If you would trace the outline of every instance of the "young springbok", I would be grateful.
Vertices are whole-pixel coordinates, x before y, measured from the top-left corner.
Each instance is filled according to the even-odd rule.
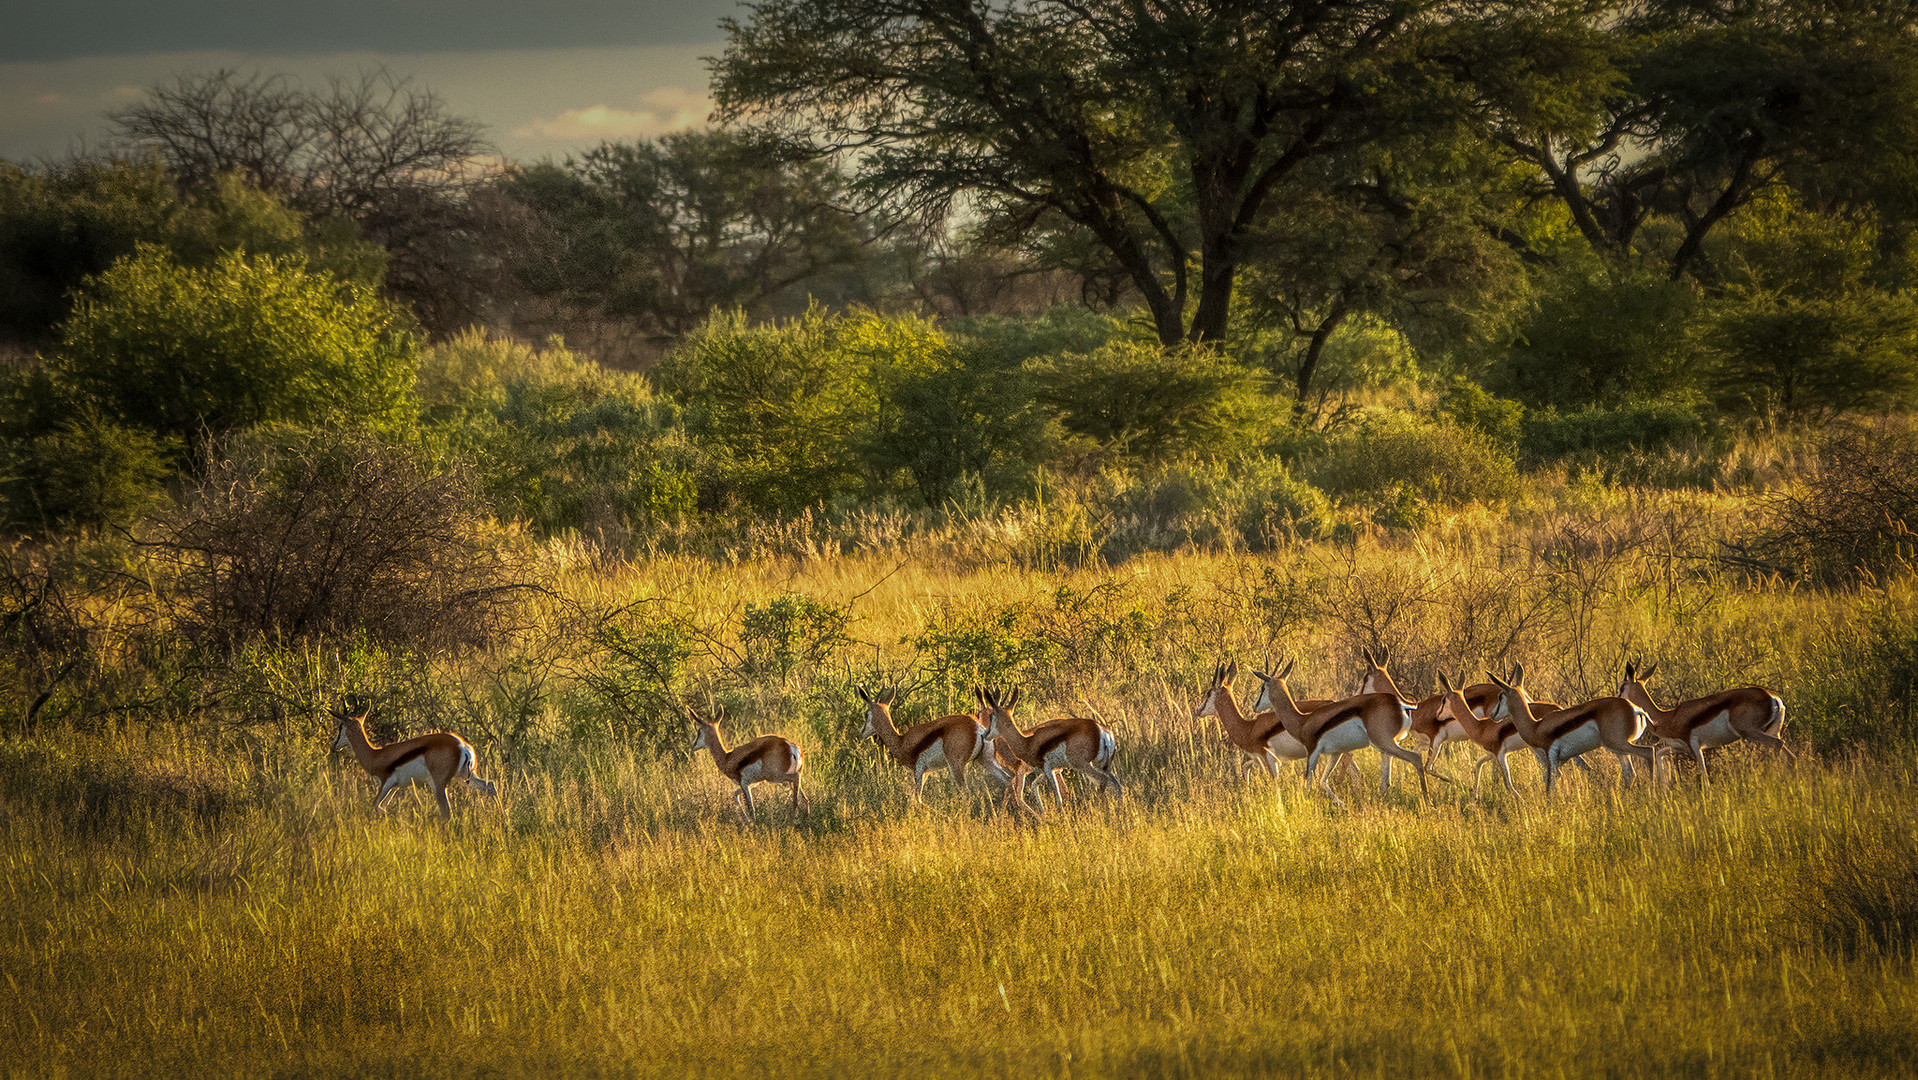
[[[1437,713],[1438,720],[1448,728],[1455,726],[1482,752],[1474,771],[1473,796],[1477,798],[1484,766],[1495,761],[1509,792],[1517,797],[1506,758],[1509,753],[1529,747],[1513,722],[1506,720],[1492,720],[1487,717],[1497,704],[1496,699],[1490,707],[1480,707],[1472,704],[1466,692],[1455,689],[1442,671],[1438,675],[1443,690],[1442,703]],[[1527,705],[1534,720],[1541,721],[1561,708],[1556,702],[1532,701]],[[1572,763],[1588,773],[1591,769],[1582,757],[1573,757]],[[1534,750],[1542,768],[1545,763],[1545,753]]]
[[[942,766],[948,770],[956,786],[963,792],[967,765],[990,754],[986,729],[977,716],[962,713],[946,715],[914,725],[902,733],[893,724],[890,711],[903,695],[897,686],[883,688],[875,695],[862,686],[855,691],[866,704],[865,720],[860,734],[875,739],[892,759],[913,774],[913,801],[923,804],[923,787],[928,774]]]
[[[454,732],[435,732],[379,747],[371,743],[365,731],[366,707],[352,713],[343,708],[332,711],[338,723],[333,750],[350,749],[361,766],[380,783],[373,808],[382,814],[385,801],[400,787],[418,783],[430,787],[444,819],[450,820],[451,808],[446,789],[454,779],[462,779],[468,786],[489,794],[496,794],[496,786],[475,773],[476,754],[472,746]]]
[[[1523,687],[1523,665],[1515,665],[1509,682],[1494,674],[1490,677],[1503,691],[1490,720],[1511,720],[1528,745],[1542,752],[1547,796],[1553,792],[1558,766],[1603,745],[1620,759],[1622,784],[1629,785],[1632,778],[1631,758],[1646,760],[1649,769],[1656,760],[1652,750],[1634,744],[1650,723],[1642,708],[1622,697],[1602,697],[1546,715],[1542,720],[1534,719],[1529,696]]]
[[[1703,751],[1745,739],[1781,752],[1791,762],[1797,757],[1780,738],[1785,716],[1785,705],[1778,695],[1761,686],[1748,686],[1680,702],[1668,711],[1657,706],[1644,685],[1658,667],[1655,663],[1638,672],[1636,664],[1628,661],[1618,694],[1645,711],[1659,751],[1688,751],[1698,768],[1701,781],[1708,782]]]
[[[686,711],[694,726],[692,751],[708,750],[720,772],[736,785],[734,803],[743,803],[742,814],[750,822],[754,816],[754,804],[751,786],[761,782],[790,785],[795,812],[811,804],[801,790],[802,753],[796,743],[780,734],[763,735],[729,749],[723,743],[719,728],[724,716],[724,705],[716,705],[710,718],[703,717],[689,706]]]
[[[1058,809],[1064,811],[1063,794],[1056,770],[1068,768],[1091,777],[1099,784],[1101,794],[1123,794],[1122,785],[1110,766],[1117,747],[1111,731],[1093,719],[1076,717],[1058,718],[1041,724],[1030,732],[1020,731],[1011,714],[1021,693],[1016,687],[1003,697],[994,688],[975,688],[975,693],[988,709],[988,737],[1012,750],[1017,761],[1006,793],[1008,802],[1016,796],[1022,804],[1029,772],[1036,769],[1050,786]],[[1038,805],[1043,809],[1043,791]]]

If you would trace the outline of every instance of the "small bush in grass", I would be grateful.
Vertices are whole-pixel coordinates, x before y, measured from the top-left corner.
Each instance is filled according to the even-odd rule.
[[[1473,502],[1502,503],[1518,494],[1518,474],[1513,458],[1479,430],[1442,423],[1422,422],[1406,416],[1377,417],[1358,429],[1335,437],[1324,454],[1309,466],[1309,479],[1328,494],[1352,498],[1368,504],[1403,500],[1407,495],[1434,505],[1455,506]]]
[[[1598,473],[1612,483],[1642,482],[1658,475],[1657,462],[1689,454],[1709,461],[1713,466],[1731,446],[1731,432],[1689,402],[1668,400],[1636,400],[1609,406],[1593,406],[1570,412],[1534,411],[1524,416],[1519,444],[1520,457],[1531,466],[1560,462]]]
[[[1169,351],[1148,343],[1116,342],[1090,353],[1067,353],[1034,362],[1030,367],[1038,398],[1070,433],[1092,441],[1111,457],[1147,463],[1162,462],[1186,452],[1234,447],[1259,448],[1266,443],[1279,421],[1268,400],[1260,392],[1260,376],[1249,367],[1213,351],[1204,349]]]
[[[1228,462],[1211,459],[1191,460],[1136,476],[1126,475],[1123,485],[1105,499],[1115,526],[1104,547],[1109,560],[1149,550],[1168,551],[1187,546],[1268,551],[1297,539],[1308,539],[1325,534],[1331,528],[1331,505],[1325,493],[1293,475],[1276,457],[1255,456]]]
[[[1435,409],[1439,417],[1459,427],[1477,430],[1500,446],[1509,450],[1518,447],[1524,432],[1525,406],[1519,402],[1496,396],[1472,381],[1460,378],[1454,379]]]

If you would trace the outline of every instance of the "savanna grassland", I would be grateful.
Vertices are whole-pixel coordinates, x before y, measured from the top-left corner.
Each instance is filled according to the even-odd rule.
[[[1686,555],[1743,511],[1739,498],[1542,484],[1506,512],[1462,512],[1413,539],[1385,532],[1254,553],[1168,554],[1068,568],[1020,555],[1046,522],[1012,515],[904,537],[867,518],[863,543],[829,555],[797,523],[750,557],[596,562],[563,543],[540,548],[552,588],[507,648],[408,666],[371,647],[254,652],[222,685],[255,703],[248,722],[51,724],[0,745],[5,906],[0,1053],[20,1075],[730,1074],[875,1075],[1023,1071],[1059,1075],[1908,1075],[1918,1059],[1913,758],[1879,689],[1910,646],[1909,594],[1902,580],[1819,592],[1709,569]],[[1237,755],[1191,707],[1217,659],[1297,655],[1301,693],[1349,692],[1377,632],[1407,692],[1506,658],[1526,661],[1533,687],[1568,698],[1612,691],[1623,656],[1658,656],[1661,698],[1748,680],[1781,690],[1797,768],[1741,746],[1715,756],[1709,786],[1690,773],[1622,790],[1609,760],[1545,800],[1533,763],[1515,761],[1520,800],[1491,783],[1471,797],[1468,754],[1452,752],[1426,806],[1401,770],[1391,795],[1345,790],[1346,809],[1302,789],[1295,764],[1277,781],[1239,779]],[[957,705],[974,681],[1021,684],[1038,716],[1094,712],[1118,732],[1124,799],[1101,804],[1084,785],[1066,816],[997,813],[983,777],[962,793],[935,779],[923,808],[857,729],[856,683],[906,682],[901,724]],[[431,728],[437,713],[476,741],[498,799],[458,792],[450,826],[410,795],[373,817],[370,782],[345,755],[329,756],[333,695],[378,690],[388,734]],[[782,729],[807,749],[808,813],[765,790],[755,826],[742,826],[710,760],[686,754],[689,726],[622,719],[616,693],[647,694],[648,662],[688,700],[727,703],[729,738]]]

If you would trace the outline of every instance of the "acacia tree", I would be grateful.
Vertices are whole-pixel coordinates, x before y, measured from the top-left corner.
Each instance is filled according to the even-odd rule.
[[[1727,218],[1782,184],[1817,193],[1823,201],[1913,205],[1908,163],[1918,146],[1918,5],[1902,0],[1860,5],[1850,0],[1646,0],[1629,5],[1593,4],[1547,19],[1513,20],[1476,39],[1458,61],[1480,92],[1486,133],[1537,177],[1535,197],[1560,202],[1585,243],[1606,257],[1648,256],[1672,279],[1712,277],[1705,257],[1707,237]]]
[[[972,199],[985,214],[1032,223],[1060,218],[1089,235],[1125,275],[1152,315],[1162,344],[1224,339],[1248,240],[1283,182],[1308,162],[1370,139],[1389,121],[1387,85],[1441,79],[1426,50],[1454,47],[1436,30],[1459,9],[1430,0],[1043,0],[998,4],[983,0],[762,0],[745,21],[727,20],[729,46],[715,66],[715,89],[722,119],[765,121],[807,152],[852,155],[863,192],[935,218]],[[1475,11],[1522,5],[1526,0],[1490,0]]]
[[[774,161],[750,140],[729,132],[689,132],[630,143],[606,143],[565,164],[544,163],[508,173],[501,187],[508,197],[532,211],[538,222],[535,240],[509,256],[520,279],[537,295],[559,297],[580,311],[629,320],[664,339],[678,339],[705,320],[714,308],[754,308],[796,285],[858,264],[865,258],[865,232],[844,205],[845,179],[827,163]]]

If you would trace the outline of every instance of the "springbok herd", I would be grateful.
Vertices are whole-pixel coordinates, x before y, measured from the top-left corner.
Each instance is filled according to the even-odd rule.
[[[1627,663],[1618,693],[1570,707],[1533,699],[1523,686],[1523,666],[1515,666],[1509,678],[1458,688],[1441,672],[1441,692],[1416,702],[1403,696],[1386,667],[1388,656],[1368,650],[1360,694],[1340,700],[1295,700],[1285,682],[1293,663],[1253,675],[1260,685],[1251,717],[1244,714],[1233,693],[1238,664],[1220,665],[1194,709],[1194,718],[1216,717],[1228,742],[1244,755],[1241,772],[1259,765],[1276,778],[1280,759],[1303,760],[1309,784],[1323,756],[1333,759],[1317,782],[1336,804],[1329,778],[1342,767],[1359,781],[1353,754],[1370,746],[1381,754],[1381,791],[1389,791],[1394,758],[1418,771],[1422,795],[1430,798],[1425,779],[1439,751],[1452,742],[1467,741],[1478,749],[1472,792],[1476,798],[1484,765],[1494,763],[1515,798],[1508,758],[1512,752],[1529,748],[1542,767],[1547,795],[1553,791],[1559,768],[1602,746],[1618,757],[1625,784],[1633,780],[1633,758],[1641,759],[1656,779],[1659,756],[1686,751],[1705,778],[1704,750],[1746,739],[1795,757],[1779,737],[1786,712],[1781,698],[1765,688],[1748,685],[1659,709],[1644,686],[1656,668]],[[1117,745],[1112,731],[1093,719],[1065,716],[1023,731],[1011,716],[1021,693],[975,687],[976,712],[945,715],[898,731],[890,714],[902,695],[896,686],[873,692],[857,689],[867,708],[861,734],[875,739],[888,757],[912,773],[914,801],[922,801],[926,776],[943,766],[962,790],[969,765],[978,761],[1005,790],[1003,803],[1025,806],[1030,775],[1043,775],[1059,808],[1065,806],[1057,771],[1068,768],[1095,780],[1102,794],[1122,791],[1111,764]],[[476,774],[474,749],[455,733],[438,732],[379,747],[369,742],[364,711],[337,710],[335,749],[349,749],[379,784],[376,811],[397,788],[418,782],[431,788],[443,816],[451,817],[446,788],[455,778],[490,794],[496,787]],[[694,727],[692,750],[708,750],[719,770],[738,787],[734,799],[747,819],[753,816],[752,786],[764,782],[791,786],[795,809],[807,801],[801,790],[802,751],[784,735],[766,734],[728,749],[719,734],[723,706],[707,717],[687,708]]]

